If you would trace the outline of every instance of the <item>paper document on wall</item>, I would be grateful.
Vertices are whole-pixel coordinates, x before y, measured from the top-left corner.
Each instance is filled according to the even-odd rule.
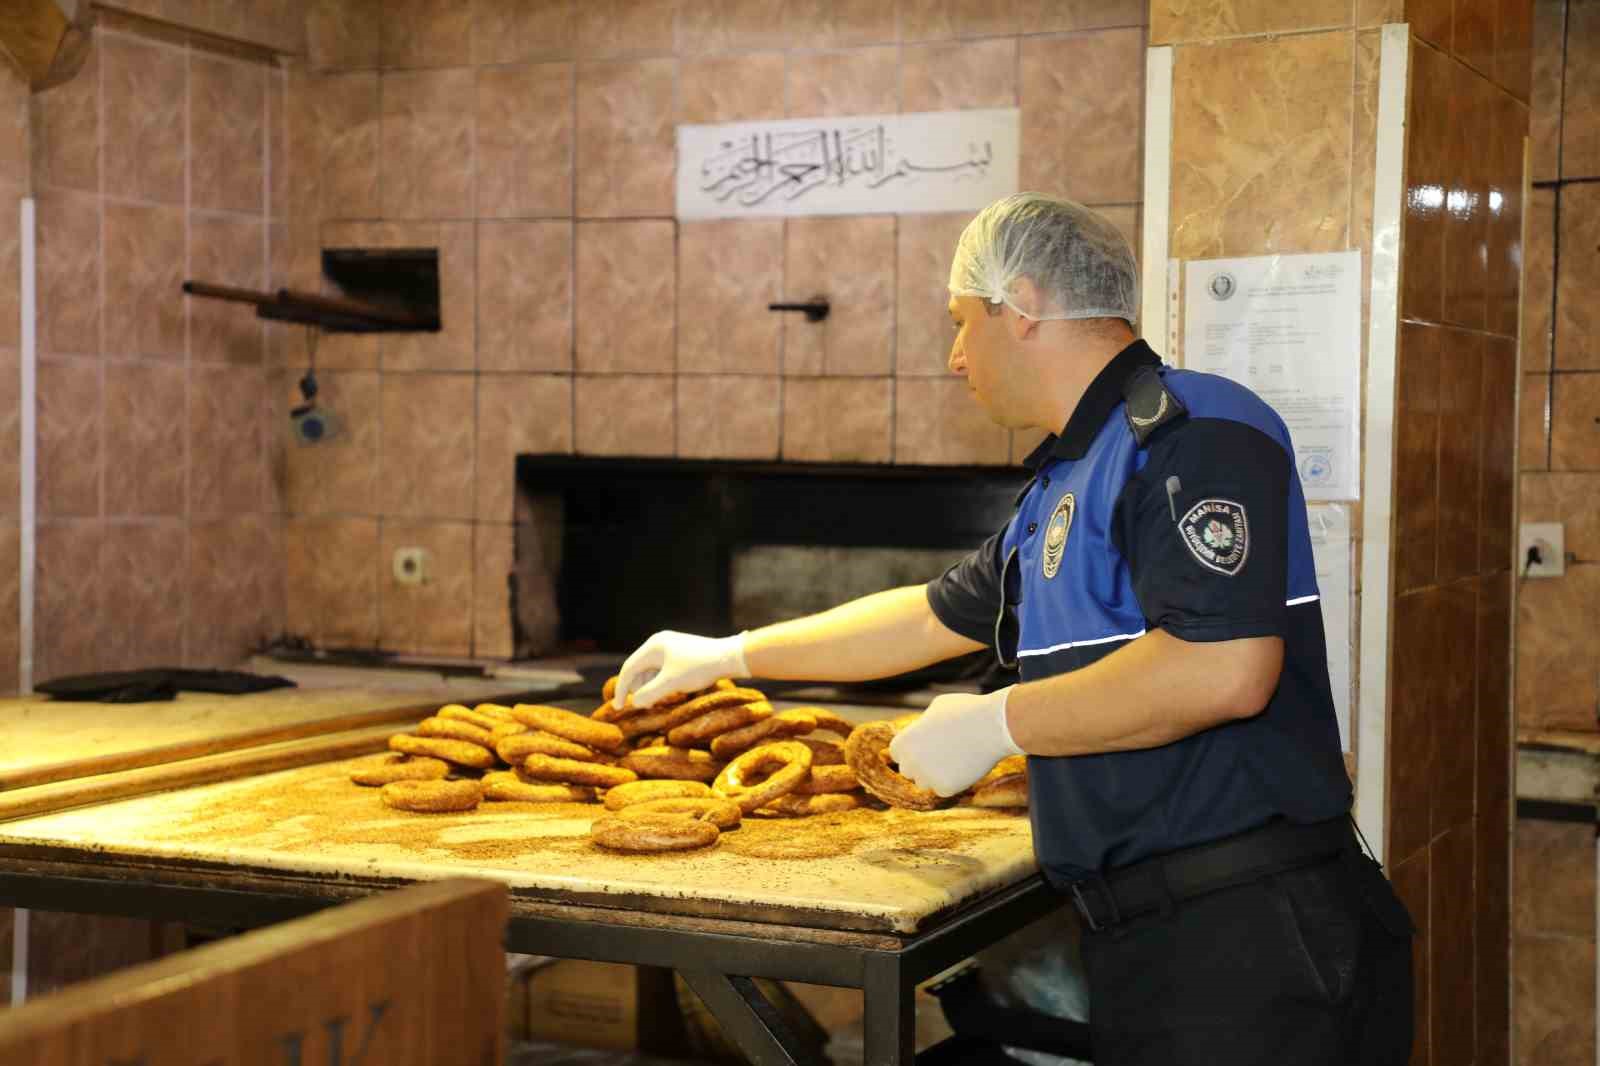
[[[1020,131],[1019,109],[1010,108],[677,126],[676,214],[679,219],[700,219],[847,214],[976,211],[1018,190]]]
[[[1274,407],[1288,428],[1295,447],[1295,460],[1308,500],[1359,499],[1361,252],[1346,252],[1189,261],[1186,265],[1184,355],[1185,368],[1223,375],[1245,385]]]
[[[1352,575],[1354,563],[1351,538],[1349,509],[1341,505],[1314,505],[1308,507],[1309,527],[1326,640],[1329,677],[1342,749],[1345,753],[1351,751],[1351,719]]]

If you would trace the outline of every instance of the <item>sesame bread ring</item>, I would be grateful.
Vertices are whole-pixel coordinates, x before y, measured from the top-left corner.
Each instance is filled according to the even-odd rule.
[[[602,697],[603,701],[609,704],[614,700],[616,689],[620,681],[620,675],[612,675],[605,680],[602,687]]]
[[[712,795],[710,787],[702,782],[683,780],[641,780],[617,786],[605,792],[603,802],[608,810],[617,811],[634,804],[658,799],[679,798],[704,798]]]
[[[844,741],[807,735],[795,739],[809,748],[813,754],[813,767],[840,765],[845,765]]]
[[[684,797],[656,799],[628,805],[620,811],[621,816],[629,818],[655,814],[673,814],[711,822],[720,830],[727,830],[739,826],[743,814],[735,802],[709,795],[707,797]]]
[[[532,753],[522,762],[522,769],[525,777],[539,781],[586,785],[601,788],[609,788],[637,780],[637,775],[629,769]]]
[[[631,818],[618,815],[609,815],[598,819],[592,824],[590,834],[594,843],[604,848],[623,852],[644,853],[690,850],[715,844],[721,831],[709,821],[692,819],[678,814],[656,814]]]
[[[717,736],[772,716],[773,707],[764,700],[713,709],[667,732],[667,744],[677,747],[692,747],[705,744]]]
[[[461,766],[477,769],[493,769],[499,762],[494,752],[473,742],[451,739],[397,734],[389,738],[388,745],[391,750],[410,755],[428,756]]]
[[[808,706],[800,709],[810,714],[816,720],[816,729],[833,733],[841,738],[847,738],[854,728],[854,724],[833,711],[824,708]]]
[[[757,813],[768,813],[791,817],[802,817],[851,810],[865,805],[865,800],[859,792],[842,792],[816,795],[806,795],[791,793],[777,797]]]
[[[498,722],[490,731],[496,743],[505,737],[527,732],[528,727],[518,722],[512,721]]]
[[[398,781],[383,785],[381,792],[382,803],[394,809],[426,813],[440,813],[470,810],[478,806],[483,797],[483,788],[477,780],[425,780],[421,781]]]
[[[586,747],[538,730],[533,730],[503,737],[495,748],[501,759],[513,766],[519,765],[530,755],[537,754],[588,762],[598,761],[597,753]]]
[[[586,786],[530,781],[518,771],[497,771],[485,774],[481,781],[485,800],[492,801],[555,802],[592,802],[595,797],[594,788]]]
[[[520,722],[532,728],[541,730],[585,746],[606,751],[620,751],[625,745],[624,736],[617,726],[611,723],[597,722],[585,716],[559,708],[532,704],[518,704],[512,708],[512,715]]]
[[[970,787],[968,791],[975,791],[979,788],[998,779],[1016,774],[1025,774],[1027,770],[1027,755],[1012,755],[1002,759],[987,773]]]
[[[458,704],[450,704],[442,707],[437,711],[435,717],[445,719],[451,719],[466,722],[484,730],[491,732],[506,720],[487,714],[482,714]]]
[[[475,713],[504,721],[515,721],[510,707],[493,703],[481,703],[472,708]]]
[[[1024,808],[1030,805],[1027,774],[1010,774],[998,778],[974,789],[970,799],[971,806],[990,808]]]
[[[467,721],[441,717],[431,717],[423,720],[415,727],[415,733],[420,736],[459,740],[477,744],[492,750],[494,745],[491,732]]]
[[[705,697],[698,697],[690,700],[673,704],[659,704],[640,713],[631,714],[616,723],[625,736],[631,738],[649,734],[664,733],[697,717],[711,709],[698,702]],[[734,705],[744,702],[754,702],[760,699],[759,695],[750,700],[733,699],[722,705]]]
[[[858,726],[846,741],[847,762],[867,792],[892,806],[918,810],[932,810],[940,803],[940,797],[930,789],[922,788],[890,767],[888,747],[898,730],[893,721],[877,721]]]
[[[712,739],[711,752],[719,758],[731,758],[762,743],[794,737],[812,732],[815,728],[815,720],[808,711],[787,710],[722,734]]]
[[[705,782],[713,782],[724,765],[706,752],[695,749],[678,748],[667,745],[659,745],[635,750],[620,760],[620,765],[637,773],[640,777]]]
[[[816,795],[845,793],[855,791],[861,787],[855,772],[847,765],[817,766],[813,764],[810,774],[793,792],[797,795]]]
[[[718,775],[713,785],[713,792],[737,803],[743,812],[748,813],[795,789],[810,771],[811,753],[805,746],[791,741],[780,741],[753,748],[734,759]]]
[[[401,754],[390,754],[382,757],[381,761],[363,767],[352,772],[350,776],[353,783],[364,786],[382,786],[396,781],[413,780],[436,780],[444,778],[449,772],[449,764],[436,758],[410,756]]]

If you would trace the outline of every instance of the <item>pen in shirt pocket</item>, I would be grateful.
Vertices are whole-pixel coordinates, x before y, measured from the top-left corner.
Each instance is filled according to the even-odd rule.
[[[1169,501],[1169,509],[1173,522],[1177,522],[1175,497],[1181,490],[1181,481],[1175,474],[1166,479],[1165,485]]]

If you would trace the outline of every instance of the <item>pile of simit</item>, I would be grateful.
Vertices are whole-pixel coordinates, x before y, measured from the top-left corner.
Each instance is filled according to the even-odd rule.
[[[625,852],[679,851],[708,846],[750,814],[791,817],[846,811],[876,802],[923,811],[954,801],[992,809],[1027,806],[1026,759],[1008,757],[960,797],[944,800],[894,771],[887,750],[897,730],[916,715],[854,726],[836,713],[812,706],[776,712],[760,691],[724,679],[700,693],[682,694],[650,708],[612,707],[616,677],[605,685],[605,703],[589,716],[542,704],[446,706],[408,733],[390,737],[391,755],[350,775],[355,784],[382,787],[382,802],[396,809],[432,813],[470,810],[484,801],[602,802],[609,813],[592,823],[591,838],[600,847]]]

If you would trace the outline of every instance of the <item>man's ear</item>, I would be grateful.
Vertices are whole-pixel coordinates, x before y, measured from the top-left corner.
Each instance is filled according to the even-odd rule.
[[[1044,302],[1040,293],[1032,281],[1026,277],[1019,277],[1014,283],[1012,290],[1014,303],[1018,306],[1032,310],[1041,307]],[[1013,333],[1014,339],[1020,342],[1030,340],[1037,335],[1040,325],[1039,320],[1019,312],[1008,306],[1008,323]]]

